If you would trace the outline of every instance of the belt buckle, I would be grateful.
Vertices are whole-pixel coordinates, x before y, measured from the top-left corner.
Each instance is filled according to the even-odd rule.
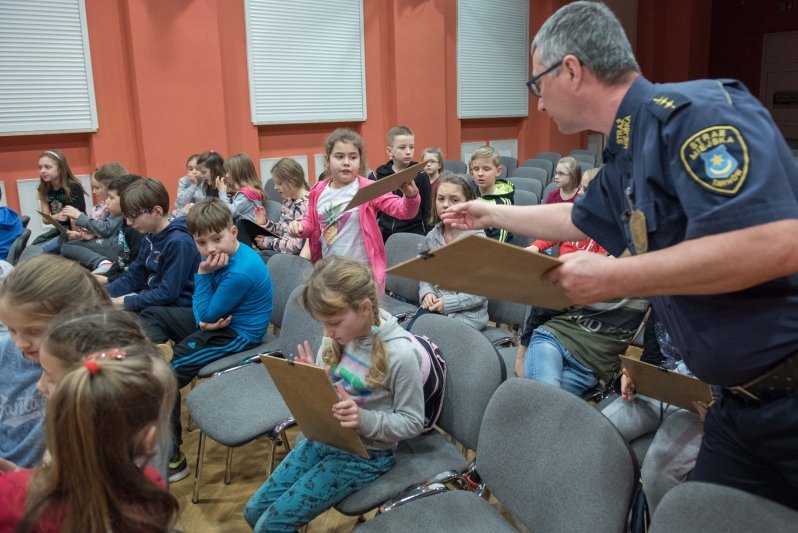
[[[732,387],[727,387],[727,389],[731,391],[737,395],[737,396],[750,401],[762,402],[762,399],[744,387],[742,386],[734,386]]]

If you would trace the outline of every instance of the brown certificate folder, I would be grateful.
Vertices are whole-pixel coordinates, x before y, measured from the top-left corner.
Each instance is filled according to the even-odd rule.
[[[432,251],[423,253],[419,257],[401,263],[387,270],[391,274],[429,282],[445,289],[483,296],[492,299],[522,303],[552,309],[560,309],[571,305],[562,289],[541,281],[542,274],[562,264],[558,259],[481,236],[471,235]]]
[[[290,361],[270,356],[261,355],[261,360],[266,367],[292,415],[296,420],[303,434],[309,439],[336,447],[364,458],[370,457],[365,447],[354,429],[342,427],[332,413],[332,405],[340,401],[339,397],[323,368],[303,363]]]
[[[695,378],[661,368],[638,360],[622,354],[621,359],[623,365],[633,382],[637,393],[687,410],[696,411],[692,404],[693,401],[700,401],[709,404],[712,400],[710,386]]]
[[[67,236],[67,228],[60,223],[60,222],[50,215],[46,213],[36,210],[41,215],[43,220],[47,223],[52,225],[62,236]]]
[[[414,180],[418,173],[422,171],[425,165],[423,161],[405,169],[399,172],[378,180],[367,186],[359,189],[347,206],[346,210],[354,208],[373,199],[395,190],[399,188],[401,184]]]

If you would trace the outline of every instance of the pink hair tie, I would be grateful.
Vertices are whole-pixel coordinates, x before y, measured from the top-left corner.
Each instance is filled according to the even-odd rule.
[[[84,367],[86,367],[90,375],[94,376],[100,373],[100,367],[96,361],[92,360],[84,361]]]

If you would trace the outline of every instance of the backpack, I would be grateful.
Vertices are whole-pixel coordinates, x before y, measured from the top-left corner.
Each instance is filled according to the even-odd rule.
[[[422,372],[425,416],[422,434],[427,433],[433,430],[442,412],[446,381],[446,363],[438,346],[431,341],[427,336],[413,334],[414,340],[423,348],[423,352],[427,354],[428,360],[422,362]]]

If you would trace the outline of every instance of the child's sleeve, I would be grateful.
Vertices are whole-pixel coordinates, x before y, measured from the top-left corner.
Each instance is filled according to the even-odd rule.
[[[228,272],[221,280],[215,291],[212,285],[214,274],[219,275],[219,271],[208,274],[196,274],[194,295],[192,301],[193,312],[196,322],[212,323],[231,314],[244,298],[252,292],[252,281],[243,274],[235,272]]]
[[[419,191],[414,197],[410,198],[403,196],[401,197],[393,193],[387,193],[371,201],[375,203],[376,209],[396,218],[402,220],[407,220],[412,218],[417,214],[421,204],[421,195]]]
[[[466,293],[456,292],[444,292],[441,297],[443,302],[444,310],[445,314],[460,312],[477,308],[485,304],[486,298]]]
[[[88,215],[81,213],[76,220],[76,226],[87,229],[100,238],[110,238],[117,235],[124,221],[124,217],[120,215],[118,216],[108,215],[101,220],[97,220],[91,219]]]
[[[252,202],[246,195],[240,192],[237,192],[231,201],[226,198],[221,198],[231,211],[233,216],[242,216],[249,211],[254,209]]]
[[[175,202],[174,210],[182,210],[186,205],[192,201],[196,192],[200,186],[200,184],[192,184],[188,176],[184,176],[179,179],[178,185],[178,189]]]
[[[282,252],[297,255],[301,252],[305,239],[301,237],[291,237],[287,230],[288,222],[295,220],[301,221],[306,217],[308,210],[308,202],[306,197],[302,200],[295,202],[291,210],[286,209],[283,213],[283,219],[286,224],[281,224],[280,233],[282,235],[279,239],[273,238],[273,248]]]
[[[430,283],[425,281],[419,281],[419,302],[421,302],[426,294],[430,293],[435,294],[434,286]],[[435,247],[435,243],[433,238],[428,234],[425,239],[425,249],[429,250],[433,250]]]
[[[530,244],[535,246],[542,252],[552,247],[557,244],[557,241],[537,240]]]
[[[199,260],[199,254],[193,241],[188,237],[176,241],[165,247],[160,256],[162,275],[160,284],[148,291],[126,297],[124,301],[124,309],[136,311],[151,306],[172,306],[184,289],[186,284],[193,279]]]
[[[116,297],[140,291],[144,288],[147,276],[147,269],[145,264],[146,254],[138,254],[126,272],[105,287],[111,297]]]
[[[385,388],[393,393],[393,406],[391,410],[377,411],[361,409],[361,422],[359,433],[367,438],[387,442],[410,439],[420,434],[423,427],[424,415],[424,398],[422,378],[419,363],[419,357],[415,352],[416,348],[408,339],[406,348],[402,351],[394,350],[389,354],[389,376]]]

